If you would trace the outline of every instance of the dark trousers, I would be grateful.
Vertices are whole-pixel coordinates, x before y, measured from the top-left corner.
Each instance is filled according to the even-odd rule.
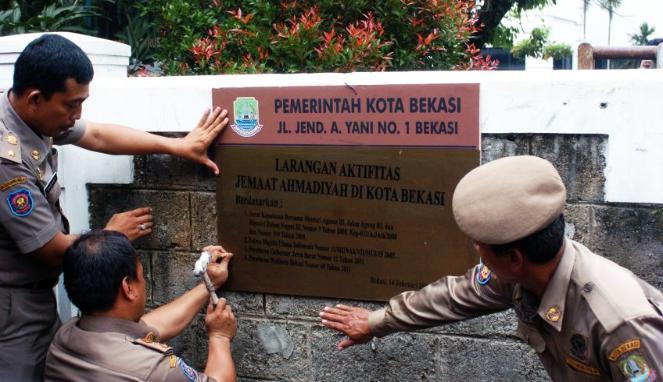
[[[50,344],[57,330],[60,326],[60,321],[57,314],[55,297],[52,289],[34,289],[0,287],[0,381],[22,382],[27,381],[42,381],[45,359]]]

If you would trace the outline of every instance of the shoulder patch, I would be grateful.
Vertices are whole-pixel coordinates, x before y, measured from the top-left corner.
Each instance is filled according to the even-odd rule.
[[[177,360],[178,365],[180,369],[183,374],[188,380],[192,382],[196,382],[198,378],[198,373],[192,368],[185,363],[182,359],[178,357]]]
[[[638,354],[633,354],[619,362],[619,370],[627,377],[629,382],[652,382],[656,380],[656,372],[649,366],[644,357]]]
[[[170,354],[168,355],[172,354],[173,350],[171,347],[165,344],[158,342],[148,342],[144,340],[146,339],[140,338],[132,340],[132,343],[138,344],[150,349],[157,351],[161,353]]]
[[[566,357],[566,362],[569,367],[574,370],[588,375],[595,376],[601,376],[600,370],[596,368],[579,361],[571,357]]]
[[[19,217],[24,217],[30,215],[33,209],[33,201],[31,193],[28,189],[23,188],[9,194],[6,199],[9,207],[12,214]]]
[[[608,357],[609,360],[613,362],[615,361],[624,354],[631,351],[636,350],[640,348],[641,343],[639,339],[634,339],[625,342],[621,344],[611,351]]]
[[[8,181],[1,184],[0,187],[0,191],[5,191],[14,186],[28,182],[27,181],[27,177],[25,176],[19,176],[21,177],[16,177]]]
[[[481,285],[485,285],[489,282],[492,277],[492,273],[491,272],[487,266],[481,263],[477,265],[476,280],[476,282]]]

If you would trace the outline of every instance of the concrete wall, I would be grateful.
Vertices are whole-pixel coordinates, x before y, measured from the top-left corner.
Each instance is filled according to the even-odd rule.
[[[340,352],[334,347],[342,337],[319,325],[318,312],[323,306],[337,304],[339,300],[227,292],[223,294],[229,300],[238,316],[239,332],[233,344],[233,354],[241,380],[296,381],[367,381],[460,380],[543,381],[548,379],[533,351],[515,337],[516,315],[509,311],[425,331],[393,335],[377,341],[374,347],[364,345]],[[568,235],[583,242],[599,253],[631,269],[641,277],[663,289],[663,206],[654,204],[610,203],[604,201],[608,135],[595,134],[483,134],[483,162],[515,154],[531,154],[547,158],[557,165],[569,190],[567,207]],[[137,242],[149,280],[149,306],[156,306],[169,301],[197,283],[190,271],[200,247],[216,242],[215,179],[202,167],[166,156],[154,155],[134,158],[134,181],[126,185],[95,184],[89,186],[91,226],[100,227],[113,212],[150,204],[155,210],[155,229],[152,235]],[[206,337],[202,312],[191,328],[171,343],[195,367],[203,368],[206,360]],[[378,308],[380,304],[351,301],[370,308]]]

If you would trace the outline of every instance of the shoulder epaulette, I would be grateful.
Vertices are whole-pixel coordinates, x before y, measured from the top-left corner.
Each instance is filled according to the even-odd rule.
[[[13,133],[5,129],[0,131],[2,135],[0,139],[0,158],[8,160],[17,163],[22,163],[21,154],[21,147],[19,138]]]
[[[173,349],[169,346],[160,342],[148,341],[147,342],[145,338],[133,339],[131,343],[137,344],[150,349],[166,354],[173,354]]]

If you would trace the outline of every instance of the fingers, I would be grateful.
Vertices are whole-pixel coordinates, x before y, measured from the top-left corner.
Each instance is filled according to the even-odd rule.
[[[138,216],[135,218],[135,222],[139,225],[141,224],[145,224],[147,227],[148,223],[150,226],[152,225],[153,217],[151,214],[146,214],[144,215]]]
[[[349,316],[332,312],[333,311],[323,311],[325,312],[320,312],[320,317],[325,320],[339,322],[345,323],[346,325],[349,318]]]
[[[215,121],[218,119],[222,111],[221,107],[216,107],[211,114],[210,116],[208,113],[208,116],[204,122],[200,125],[199,125],[203,130],[207,130],[212,126],[214,126]]]
[[[219,252],[223,253],[228,252],[220,245],[210,245],[203,248],[203,251],[206,251],[211,254],[214,254],[214,252]]]
[[[149,207],[140,207],[142,208],[137,208],[133,210],[127,211],[126,212],[134,216],[138,216],[147,215],[151,213],[152,209]]]
[[[205,162],[204,160],[204,165],[213,171],[214,175],[217,176],[220,174],[220,171],[216,163],[210,159],[208,158],[206,158]]]
[[[218,135],[227,125],[229,121],[227,117],[228,112],[224,109],[212,120],[208,121],[208,123],[205,127],[206,132],[206,136],[204,138],[205,142],[208,143],[215,139]]]
[[[324,326],[338,331],[343,333],[347,335],[349,334],[349,326],[343,323],[322,319],[321,322]]]
[[[217,305],[215,309],[215,311],[220,313],[226,309],[226,307],[229,307],[229,305],[227,305],[227,302],[225,298],[220,298]]]
[[[325,306],[325,307],[320,314],[321,317],[334,316],[338,317],[349,316],[352,312],[352,310],[348,311],[348,310],[336,308],[329,306]]]
[[[230,261],[234,255],[233,253],[227,252],[223,255],[221,263],[221,265],[227,265]]]
[[[341,304],[337,304],[336,307],[337,308],[339,309],[347,312],[351,312],[357,309],[356,307],[353,307]]]
[[[203,251],[205,251],[209,253],[211,258],[211,262],[215,263],[219,263],[220,259],[224,259],[227,255],[233,255],[225,250],[222,246],[218,245],[210,245],[212,246],[207,246],[203,248]]]
[[[347,348],[356,344],[356,342],[349,338],[346,338],[346,339],[342,341],[338,344],[338,348],[339,350],[343,350]]]
[[[210,113],[210,109],[208,107],[204,112],[202,116],[197,125],[198,127],[202,127],[208,119]]]

